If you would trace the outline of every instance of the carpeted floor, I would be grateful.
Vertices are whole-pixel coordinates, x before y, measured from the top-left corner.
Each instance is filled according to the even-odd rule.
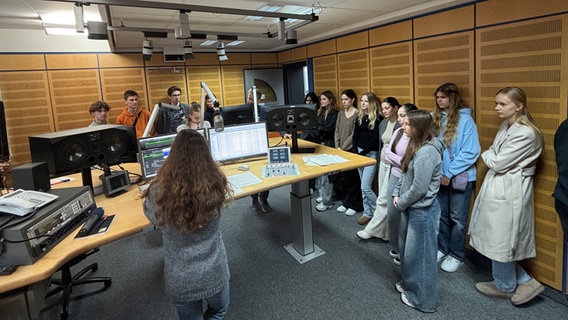
[[[247,320],[258,319],[406,319],[565,319],[568,313],[567,296],[550,288],[527,305],[520,308],[512,306],[508,300],[491,299],[476,292],[474,286],[476,282],[490,280],[490,273],[486,263],[477,255],[469,254],[465,264],[454,274],[439,271],[438,284],[441,302],[437,313],[425,314],[403,305],[394,285],[399,278],[399,267],[394,265],[388,253],[390,249],[388,243],[378,240],[359,240],[355,232],[361,229],[356,222],[357,216],[348,217],[332,209],[322,213],[313,210],[314,242],[327,253],[304,264],[299,264],[282,247],[291,242],[289,186],[271,190],[269,201],[273,208],[272,213],[260,214],[250,211],[250,198],[234,201],[224,212],[221,220],[231,273],[231,305],[226,319]],[[175,309],[164,293],[162,278],[162,251],[159,231],[149,228],[143,232],[101,247],[100,252],[86,259],[82,265],[98,261],[99,267],[97,275],[113,277],[113,284],[108,290],[72,300],[69,310],[69,319],[176,319]],[[47,299],[40,319],[59,319],[58,295]],[[99,289],[95,285],[75,288],[73,296]]]

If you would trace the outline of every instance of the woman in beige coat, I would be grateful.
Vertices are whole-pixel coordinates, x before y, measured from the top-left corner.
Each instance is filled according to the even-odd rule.
[[[492,260],[492,271],[493,281],[476,283],[476,289],[487,297],[509,298],[514,305],[521,305],[535,298],[544,288],[539,282],[526,273],[517,261],[535,257],[533,177],[536,169],[536,163],[543,149],[543,135],[535,125],[526,105],[526,95],[522,89],[515,87],[507,87],[498,91],[495,99],[496,105],[495,109],[499,117],[504,120],[498,131],[492,146],[480,156],[489,169],[474,205],[470,226],[470,245],[479,252]]]

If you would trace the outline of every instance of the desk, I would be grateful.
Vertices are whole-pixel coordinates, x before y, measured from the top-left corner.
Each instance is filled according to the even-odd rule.
[[[128,192],[113,198],[107,198],[103,196],[97,196],[95,200],[98,207],[103,207],[106,214],[116,214],[113,223],[108,233],[76,241],[74,238],[80,228],[74,231],[34,264],[25,266],[20,266],[12,275],[0,277],[0,293],[6,292],[48,279],[66,262],[75,256],[92,249],[141,231],[151,224],[144,215],[142,209],[142,202],[138,195],[137,186],[133,185]],[[241,193],[234,195],[235,200],[263,191],[286,185],[292,184],[291,200],[292,204],[292,228],[294,242],[286,247],[290,253],[290,247],[300,255],[301,262],[307,261],[314,252],[316,247],[313,242],[312,229],[311,204],[308,180],[327,174],[340,171],[344,171],[375,164],[375,160],[354,154],[300,140],[299,147],[316,147],[316,153],[323,154],[337,154],[350,161],[344,163],[321,167],[305,165],[302,158],[308,154],[293,154],[292,159],[300,168],[301,175],[290,177],[276,177],[264,179],[261,184],[245,187]],[[267,162],[266,158],[249,162],[250,171],[258,177],[262,177],[262,168]],[[227,176],[242,173],[237,170],[238,164],[232,164],[221,167]],[[73,187],[82,184],[79,173],[75,180],[57,185],[57,188]],[[140,172],[139,164],[125,164],[124,168],[132,172]],[[93,171],[93,181],[95,185],[100,184],[98,176],[101,172]],[[271,138],[271,146],[279,142],[280,138]]]

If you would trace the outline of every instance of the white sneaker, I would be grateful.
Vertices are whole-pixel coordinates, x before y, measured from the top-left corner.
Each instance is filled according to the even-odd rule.
[[[325,205],[322,203],[318,203],[320,204],[316,205],[316,210],[322,212],[322,211],[326,211],[332,207],[331,205]]]
[[[457,271],[459,267],[463,264],[463,262],[449,255],[448,255],[442,263],[441,265],[441,269],[447,272],[453,272]]]
[[[416,308],[415,307],[408,299],[404,291],[403,293],[402,291],[401,296],[401,301],[406,305],[412,308]]]
[[[365,240],[367,240],[373,237],[364,230],[361,230],[357,232],[357,236],[362,239]]]
[[[342,213],[346,212],[347,210],[347,208],[345,206],[341,205],[337,208],[336,207],[336,211]]]
[[[399,256],[398,252],[394,250],[391,250],[389,253],[390,257],[394,258],[398,258]]]
[[[396,282],[395,285],[395,289],[396,287],[397,292],[402,293],[404,292],[404,290],[400,282]]]
[[[437,252],[437,263],[441,263],[440,262],[444,257],[446,257],[446,254],[445,254],[439,250]]]
[[[393,257],[393,261],[394,265],[399,266],[401,266],[401,261],[399,257],[395,257],[394,259]]]
[[[316,198],[316,203],[321,203],[323,199],[322,198],[321,196]]]
[[[349,209],[346,210],[345,213],[347,216],[353,216],[353,215],[357,214],[357,211],[354,210],[349,208]]]

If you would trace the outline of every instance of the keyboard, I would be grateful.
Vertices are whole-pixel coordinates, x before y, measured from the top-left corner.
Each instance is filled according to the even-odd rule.
[[[300,171],[297,164],[287,163],[277,163],[275,164],[268,164],[263,167],[262,176],[264,178],[269,177],[292,176],[300,175]]]

